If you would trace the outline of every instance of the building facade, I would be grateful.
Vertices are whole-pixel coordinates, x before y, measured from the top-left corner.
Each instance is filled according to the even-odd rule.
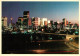
[[[29,11],[24,11],[23,14],[23,20],[24,18],[23,23],[23,24],[28,27],[29,15]]]
[[[29,18],[29,11],[24,11],[23,14],[24,19],[25,18]]]
[[[38,17],[32,17],[32,26],[38,28],[36,27],[40,26],[40,18]]]
[[[47,26],[48,22],[47,18],[41,18],[41,22],[40,22],[42,27],[45,26]]]
[[[63,18],[64,28],[67,24],[66,18]]]
[[[7,21],[8,21],[7,17],[2,17],[2,25],[3,27],[7,27],[8,25]]]
[[[19,17],[17,23],[20,27],[22,26],[26,28],[29,26],[27,25],[30,25],[29,21],[30,23],[29,12],[30,11],[24,11],[23,13],[23,17]]]
[[[31,20],[31,18],[29,18],[28,21],[28,26],[31,26],[32,25]]]

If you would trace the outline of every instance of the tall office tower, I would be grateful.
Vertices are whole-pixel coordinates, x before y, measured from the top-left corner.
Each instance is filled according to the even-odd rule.
[[[29,18],[29,11],[24,11],[23,14],[24,19],[25,18]]]
[[[50,26],[51,28],[51,24],[49,19],[47,23],[49,28]]]
[[[38,17],[32,17],[32,25],[33,27],[37,27],[40,26],[40,18]]]
[[[44,25],[47,26],[47,21],[44,21]]]
[[[68,26],[68,21],[66,23]]]
[[[24,25],[23,21],[24,21],[23,17],[19,17],[17,23],[17,24],[21,31],[22,30],[24,29]]]
[[[54,27],[53,20],[50,21],[51,27],[52,29]]]
[[[2,26],[8,27],[7,26],[7,17],[2,17]]]
[[[66,18],[63,18],[64,27],[65,25],[66,27],[67,23]]]
[[[28,22],[28,26],[31,26],[31,18],[29,18]]]
[[[23,17],[19,17],[18,20],[18,25],[23,25]]]
[[[41,26],[47,26],[47,18],[42,18],[41,21]]]
[[[24,11],[23,13],[23,17],[24,21],[23,19],[23,24],[28,27],[28,23],[29,17],[29,11]]]

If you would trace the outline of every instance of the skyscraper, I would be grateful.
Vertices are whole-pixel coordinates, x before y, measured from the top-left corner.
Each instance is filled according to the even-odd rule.
[[[31,18],[29,18],[28,21],[28,26],[31,26]]]
[[[23,17],[24,21],[23,19],[23,24],[28,27],[28,23],[29,17],[29,11],[24,11],[23,13]]]
[[[22,25],[24,23],[22,21],[23,17],[19,17],[18,20],[18,25]]]
[[[28,25],[30,25],[30,21],[32,21],[28,19],[30,19],[29,16],[29,11],[24,11],[23,13],[23,17],[19,17],[17,23],[20,27],[22,26],[24,28],[28,28]]]
[[[32,23],[33,27],[36,27],[40,26],[40,18],[38,17],[33,17],[32,19]]]
[[[24,11],[23,14],[24,19],[25,18],[29,18],[29,11]]]
[[[64,27],[65,26],[67,25],[66,18],[63,18]]]
[[[42,18],[41,21],[41,26],[47,26],[47,18]]]
[[[7,17],[2,17],[2,26],[7,27]]]

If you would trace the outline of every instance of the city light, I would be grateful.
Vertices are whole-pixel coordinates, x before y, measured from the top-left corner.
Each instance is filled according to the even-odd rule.
[[[78,18],[78,14],[76,12],[74,15],[74,11],[78,12],[78,2],[75,3],[76,2],[55,2],[57,3],[53,2],[24,2],[26,3],[22,2],[15,2],[17,3],[13,2],[14,3],[10,2],[2,2],[2,21],[1,19],[2,27],[2,54],[79,54],[79,24],[78,24],[76,19],[74,19],[74,17]],[[73,4],[75,5],[77,3],[77,7],[73,6]],[[17,10],[15,9],[16,7],[17,9]],[[6,16],[8,17],[3,17]],[[69,5],[70,3],[70,7]],[[15,5],[17,6],[14,6]],[[13,9],[10,9],[11,8]],[[24,10],[21,10],[22,9]],[[6,11],[8,12],[5,12]],[[71,13],[68,13],[69,12]]]

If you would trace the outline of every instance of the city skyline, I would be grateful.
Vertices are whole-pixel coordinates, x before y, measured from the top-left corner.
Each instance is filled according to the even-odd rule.
[[[22,17],[23,16],[23,12],[26,11],[30,11],[30,18],[33,17],[38,17],[42,18],[43,17],[47,17],[48,19],[52,19],[55,23],[55,21],[59,21],[62,22],[62,19],[65,18],[69,21],[73,23],[78,23],[79,25],[79,2],[2,2],[2,17],[6,16],[7,18],[8,16],[8,23],[10,23],[10,19],[12,16],[14,24],[17,20],[19,18],[17,17]]]

